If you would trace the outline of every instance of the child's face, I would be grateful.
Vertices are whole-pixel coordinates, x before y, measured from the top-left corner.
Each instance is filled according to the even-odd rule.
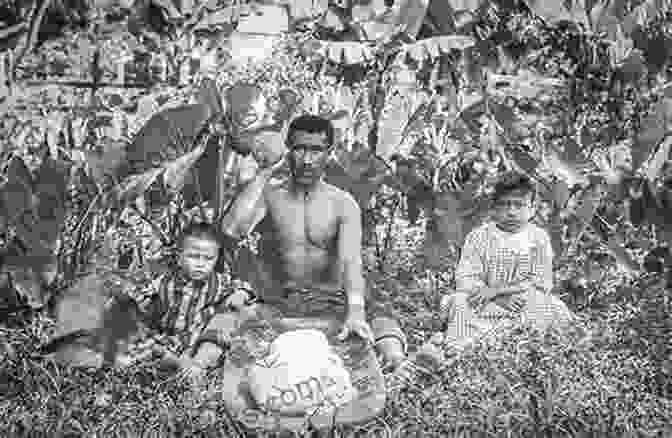
[[[213,272],[217,261],[219,250],[219,244],[212,240],[194,237],[187,237],[184,241],[179,260],[179,264],[189,278],[193,280],[204,280]]]
[[[532,197],[532,193],[512,192],[503,195],[494,202],[494,209],[492,217],[500,229],[509,232],[514,232],[520,230],[523,226],[529,222],[533,215],[534,211]]]

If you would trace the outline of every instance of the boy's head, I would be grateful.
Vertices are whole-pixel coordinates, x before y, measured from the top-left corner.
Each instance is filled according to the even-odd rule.
[[[515,173],[511,173],[503,176],[495,186],[493,197],[493,212],[492,216],[498,227],[504,231],[513,232],[520,230],[523,226],[529,222],[534,213],[535,188],[532,182],[528,177]]]
[[[221,240],[218,230],[212,225],[205,223],[191,223],[184,229],[178,242],[179,248],[179,257],[178,261],[180,266],[188,277],[193,280],[204,280],[212,274],[216,266],[221,245]]]

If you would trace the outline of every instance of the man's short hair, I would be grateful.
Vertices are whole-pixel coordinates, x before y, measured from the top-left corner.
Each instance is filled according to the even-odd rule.
[[[533,200],[535,199],[536,189],[531,179],[524,175],[514,172],[503,174],[502,176],[495,185],[492,198],[494,202],[506,195],[513,193],[524,195],[531,194]]]
[[[287,137],[287,143],[291,143],[294,132],[299,131],[307,132],[313,134],[318,134],[322,133],[326,134],[328,146],[333,145],[334,139],[334,127],[330,120],[320,116],[314,115],[302,115],[293,119],[288,128]]]
[[[187,238],[193,238],[212,241],[216,243],[221,247],[222,245],[222,236],[218,229],[213,225],[206,222],[191,222],[183,229],[178,240],[178,247],[181,251]]]

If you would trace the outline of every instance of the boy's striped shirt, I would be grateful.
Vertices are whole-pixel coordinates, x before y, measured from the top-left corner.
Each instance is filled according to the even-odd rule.
[[[228,273],[215,273],[206,281],[195,281],[187,279],[179,273],[169,273],[158,277],[146,286],[130,292],[131,297],[135,299],[152,334],[133,343],[126,354],[134,361],[150,357],[155,350],[166,350],[178,356],[193,348],[197,343],[211,319],[216,313],[225,311],[224,302],[235,291],[241,289],[253,296],[252,289],[248,283],[235,279]]]

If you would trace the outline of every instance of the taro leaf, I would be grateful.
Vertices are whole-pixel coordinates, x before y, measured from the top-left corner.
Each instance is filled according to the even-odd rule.
[[[200,145],[200,146],[177,159],[164,165],[164,180],[169,189],[176,191],[181,190],[184,185],[186,177],[194,166],[205,150],[205,145]]]
[[[566,82],[560,79],[543,76],[527,70],[519,72],[517,75],[504,75],[492,74],[488,75],[488,92],[494,96],[511,97],[518,99],[542,99],[550,94],[559,92],[564,89]]]
[[[596,211],[599,206],[600,202],[606,191],[604,184],[598,183],[587,188],[580,196],[580,204],[576,211],[576,216],[585,223],[590,223]]]
[[[427,224],[428,225],[427,236],[424,247],[425,256],[431,268],[445,270],[449,263],[456,262],[450,259],[451,248],[457,249],[462,246],[467,235],[483,218],[486,211],[487,199],[459,199],[452,193],[445,192],[437,195],[434,211],[430,215],[430,219]]]
[[[553,146],[549,146],[544,154],[544,159],[548,168],[552,171],[555,176],[563,180],[571,187],[578,184],[585,184],[587,181],[586,177],[579,170],[578,163],[563,159],[560,152],[557,151]]]
[[[410,224],[415,224],[419,215],[421,210],[423,209],[431,211],[434,205],[435,199],[434,193],[431,187],[423,181],[421,181],[411,188],[407,196],[408,217]]]
[[[539,161],[535,158],[528,152],[518,147],[508,147],[504,150],[511,158],[516,165],[522,170],[526,173],[533,175],[537,175],[537,169],[539,165]]]
[[[399,59],[404,59],[408,56],[417,62],[422,62],[428,59],[436,58],[446,53],[449,53],[454,50],[463,51],[475,45],[475,40],[469,36],[457,35],[444,35],[420,40],[414,43],[405,45],[401,48],[398,54]]]
[[[102,151],[95,151],[87,150],[78,155],[72,154],[75,161],[79,160],[89,167],[91,177],[100,188],[112,181],[116,180],[125,170],[123,166],[127,163],[126,158],[126,144],[123,142],[108,142],[102,147]]]
[[[57,239],[65,218],[65,203],[69,174],[70,166],[65,163],[57,161],[48,156],[43,162],[36,175],[35,188],[35,192],[38,198],[38,203],[37,216],[38,220],[37,227],[33,230],[38,233],[40,240],[47,242],[50,246],[54,245]]]
[[[103,313],[104,304],[107,298],[104,287],[105,283],[104,277],[99,274],[89,274],[75,282],[71,287],[66,290],[56,304],[55,313],[56,325],[52,340],[67,335],[79,330],[95,330],[101,326]]]
[[[43,307],[48,298],[44,293],[38,274],[29,267],[24,265],[25,266],[11,266],[8,268],[4,268],[10,272],[12,280],[12,284],[16,291],[26,302],[31,308],[36,309]]]
[[[644,27],[660,13],[670,9],[669,1],[665,0],[645,0],[631,11],[623,20],[623,27],[626,34],[630,34],[638,27]]]
[[[646,169],[646,175],[649,180],[653,181],[657,178],[661,171],[664,165],[669,159],[672,148],[672,135],[666,137],[664,141],[660,145],[657,151],[649,163]]]
[[[107,202],[109,201],[123,205],[133,201],[144,194],[147,190],[163,172],[164,168],[155,168],[140,174],[132,175],[126,178],[115,187],[108,196]]]
[[[378,142],[375,146],[375,153],[382,158],[387,160],[398,151],[398,148],[401,143],[403,132],[413,111],[412,103],[405,93],[397,92],[393,92],[385,101],[383,110],[378,125]]]
[[[672,119],[672,99],[668,98],[664,98],[658,103],[653,111],[645,117],[638,135],[635,140],[632,150],[632,161],[633,169],[637,170],[648,157],[651,152],[665,137],[670,128],[669,124]]]
[[[396,22],[397,26],[395,30],[398,32],[400,31],[414,38],[416,37],[420,29],[427,11],[430,2],[427,0],[401,0],[398,9],[394,8],[397,10]]]
[[[361,209],[366,209],[372,196],[379,190],[382,185],[383,174],[377,177],[371,178],[364,173],[358,178],[353,178],[340,163],[333,160],[329,162],[325,171],[326,181],[350,193],[358,203]]]
[[[488,105],[492,115],[507,135],[507,136],[511,138],[515,132],[514,127],[517,117],[515,113],[511,107],[492,101],[489,101]]]
[[[295,23],[321,15],[328,9],[328,0],[293,0],[287,4],[289,12],[290,19],[292,23]]]
[[[627,271],[627,272],[632,273],[639,271],[640,267],[636,261],[630,256],[624,247],[625,243],[624,237],[620,233],[616,233],[608,239],[607,246],[616,259],[619,266]]]
[[[198,102],[205,105],[210,109],[210,115],[219,114],[223,116],[225,112],[224,103],[221,95],[214,80],[206,78],[201,83],[198,93]]]
[[[571,15],[565,6],[564,2],[553,0],[524,0],[530,10],[551,24],[561,21],[571,21]]]
[[[152,116],[140,130],[126,150],[131,173],[141,172],[164,162],[190,150],[193,142],[198,133],[210,116],[210,106],[198,103],[164,110]]]
[[[2,203],[4,210],[3,214],[9,221],[13,221],[22,215],[24,211],[31,209],[34,203],[33,194],[33,187],[32,176],[25,163],[21,158],[14,156],[10,162],[7,172],[7,180],[2,189]]]
[[[183,17],[180,11],[176,7],[172,0],[151,0],[151,2],[154,6],[159,7],[162,13],[167,20],[173,21],[182,19]]]
[[[563,181],[556,181],[552,186],[552,196],[554,205],[558,208],[564,208],[570,196],[570,188],[568,184]]]

